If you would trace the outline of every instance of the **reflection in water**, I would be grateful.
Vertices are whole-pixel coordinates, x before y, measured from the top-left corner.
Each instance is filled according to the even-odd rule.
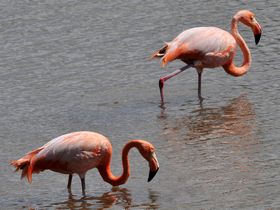
[[[159,209],[159,203],[158,205],[157,201],[159,197],[159,192],[149,189],[148,191],[149,195],[149,201],[150,202],[136,205],[135,204],[130,207],[139,207],[139,209]]]
[[[264,200],[261,191],[263,180],[263,168],[260,162],[260,154],[263,154],[263,147],[258,138],[257,131],[256,115],[253,107],[245,95],[240,96],[227,102],[222,107],[210,108],[201,107],[191,112],[184,112],[187,114],[178,116],[176,110],[176,115],[174,116],[166,112],[161,113],[159,120],[163,127],[163,131],[162,135],[166,140],[166,146],[163,148],[168,159],[173,163],[165,167],[171,167],[175,171],[180,169],[179,180],[187,180],[187,185],[192,187],[192,192],[200,205],[204,204],[208,207],[209,201],[213,201],[227,205],[231,210],[231,204],[224,202],[227,197],[233,202],[245,205],[249,202],[253,204]]]
[[[75,198],[76,196],[71,193],[69,193],[69,199],[64,202],[54,203],[49,206],[54,207],[58,209],[90,209],[94,207],[94,209],[100,209],[109,208],[113,206],[114,205],[119,205],[125,208],[129,207],[131,204],[131,200],[132,202],[130,191],[125,188],[123,188],[113,187],[111,191],[107,192],[100,196],[87,196],[87,195],[80,198]]]
[[[215,108],[203,108],[203,106],[196,110],[192,111],[191,115],[189,115],[178,118],[169,119],[163,110],[159,118],[164,124],[164,135],[177,135],[186,140],[204,140],[209,138],[213,138],[229,136],[237,136],[235,135],[244,136],[249,135],[255,127],[255,114],[252,106],[245,95],[242,95],[232,100],[226,105],[221,107]]]
[[[90,209],[106,209],[115,206],[121,207],[123,209],[128,209],[131,207],[140,207],[143,209],[157,209],[158,207],[157,201],[158,195],[158,193],[153,191],[149,190],[149,201],[148,203],[138,204],[134,204],[132,200],[132,196],[129,190],[125,188],[113,187],[111,191],[107,192],[100,196],[84,196],[81,198],[75,198],[76,196],[71,193],[69,193],[69,199],[63,202],[54,203],[47,207],[54,207],[57,209],[83,209],[81,210]]]

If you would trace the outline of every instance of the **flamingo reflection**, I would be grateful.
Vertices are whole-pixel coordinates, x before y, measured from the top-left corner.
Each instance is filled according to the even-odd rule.
[[[255,119],[255,113],[253,108],[246,95],[241,95],[234,99],[229,101],[229,103],[224,106],[216,108],[205,108],[201,107],[198,109],[193,111],[188,115],[174,118],[168,117],[168,115],[163,111],[159,117],[159,119],[163,122],[164,130],[163,134],[167,136],[172,135],[173,139],[177,137],[181,139],[190,140],[205,140],[211,138],[225,137],[232,136],[243,136],[250,135],[256,126]]]
[[[59,209],[65,209],[63,208],[72,209],[83,209],[81,210],[90,209],[98,209],[98,210],[111,208],[114,207],[118,207],[122,209],[129,209],[132,207],[141,207],[141,209],[157,209],[159,205],[157,203],[157,199],[159,195],[158,193],[154,191],[148,190],[148,202],[144,203],[136,204],[133,203],[133,197],[131,193],[127,188],[114,187],[108,192],[104,193],[100,196],[85,196],[78,198],[69,191],[69,195],[68,200],[51,204],[50,206]]]

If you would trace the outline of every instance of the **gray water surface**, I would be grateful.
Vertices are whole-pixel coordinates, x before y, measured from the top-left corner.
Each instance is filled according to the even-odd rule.
[[[1,121],[0,132],[1,147],[0,152],[1,164],[0,195],[1,209],[101,209],[106,208],[119,209],[280,209],[280,133],[279,129],[280,121],[280,81],[279,66],[280,4],[278,0],[268,1],[170,1],[49,1],[12,1],[0,1],[0,117]],[[34,175],[31,186],[24,180],[20,181],[20,175],[9,165],[9,161],[20,157],[31,150],[62,134],[81,130],[88,130],[100,132],[110,138],[114,149],[112,168],[115,174],[121,174],[121,149],[129,139],[146,139],[154,144],[160,164],[160,171],[151,183],[147,183],[148,165],[136,150],[131,151],[129,158],[131,162],[131,175],[128,182],[118,188],[113,188],[102,180],[96,169],[89,171],[86,177],[86,197],[82,196],[79,178],[74,175],[72,195],[66,190],[67,176],[49,171]],[[166,82],[165,88],[166,110],[159,107],[160,99],[158,85],[159,78],[183,66],[183,62],[175,61],[162,70],[158,60],[149,60],[151,53],[162,46],[164,41],[169,41],[183,30],[191,27],[213,25],[229,31],[232,16],[240,9],[249,9],[256,13],[257,19],[263,27],[263,35],[259,45],[255,46],[252,32],[244,26],[238,27],[252,53],[252,67],[246,75],[236,78],[225,73],[221,68],[206,70],[203,75],[202,92],[205,99],[201,105],[197,97],[197,74],[193,68]],[[237,64],[242,62],[241,52],[236,57]]]

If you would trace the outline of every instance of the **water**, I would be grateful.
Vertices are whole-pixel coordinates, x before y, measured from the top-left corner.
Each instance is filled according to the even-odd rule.
[[[280,18],[277,14],[280,8],[279,1],[257,1],[252,2],[226,1],[215,2],[179,1],[173,2],[139,1],[27,1],[1,1],[0,10],[0,69],[1,79],[0,110],[1,122],[0,131],[1,147],[0,152],[1,164],[0,195],[1,209],[174,209],[276,209],[280,207],[280,181],[279,104],[280,100],[279,69],[279,40]],[[24,180],[20,181],[19,174],[14,173],[9,161],[20,157],[27,152],[62,134],[79,130],[89,130],[101,132],[110,138],[114,148],[112,168],[115,174],[121,174],[121,165],[120,153],[123,145],[130,139],[147,139],[155,145],[161,168],[152,183],[147,183],[148,165],[135,150],[130,152],[131,168],[131,176],[126,184],[114,189],[104,182],[96,170],[89,171],[86,178],[87,193],[86,197],[82,197],[79,178],[74,176],[72,196],[66,191],[67,176],[48,171],[34,176],[32,186]],[[200,105],[197,98],[197,76],[194,70],[189,70],[167,82],[165,87],[166,109],[162,110],[159,106],[160,100],[158,88],[158,79],[183,65],[180,61],[173,62],[164,69],[160,68],[159,61],[149,61],[150,54],[183,30],[194,26],[213,25],[229,30],[230,19],[237,10],[246,8],[254,11],[263,28],[263,36],[259,45],[255,47],[252,32],[243,26],[239,27],[252,52],[253,64],[246,76],[235,78],[226,74],[222,69],[206,70],[203,75],[202,93],[205,99]],[[240,52],[235,61],[241,64]]]

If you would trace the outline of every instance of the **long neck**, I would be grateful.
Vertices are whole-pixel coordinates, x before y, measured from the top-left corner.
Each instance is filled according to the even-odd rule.
[[[114,176],[111,171],[110,165],[111,159],[111,157],[107,160],[105,164],[98,167],[99,172],[101,175],[104,181],[108,182],[109,183],[114,186],[122,185],[122,184],[126,183],[127,180],[130,174],[130,169],[128,157],[129,150],[134,147],[138,148],[138,150],[140,149],[139,146],[136,141],[131,141],[125,145],[122,152],[122,158],[123,172],[121,176]]]
[[[239,67],[235,66],[233,59],[228,63],[223,66],[226,72],[234,76],[240,76],[246,73],[250,67],[251,63],[251,56],[250,51],[244,40],[239,33],[237,25],[239,21],[239,17],[235,17],[237,16],[233,17],[231,25],[231,33],[233,37],[234,37],[242,52],[244,57],[243,60],[243,64]]]

